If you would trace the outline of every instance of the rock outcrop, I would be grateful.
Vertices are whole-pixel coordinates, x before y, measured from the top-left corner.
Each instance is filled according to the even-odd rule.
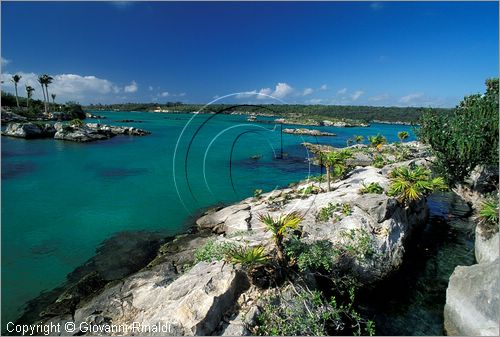
[[[201,261],[179,278],[169,264],[161,264],[133,275],[125,280],[107,288],[97,296],[75,311],[73,316],[57,316],[45,321],[45,324],[64,322],[73,322],[76,329],[71,331],[63,331],[63,334],[81,334],[94,335],[86,329],[93,325],[103,327],[107,325],[123,326],[126,331],[110,332],[102,331],[99,335],[211,335],[219,326],[223,314],[233,306],[241,292],[248,288],[249,284],[245,273],[230,265],[225,265],[221,262],[208,263]],[[150,329],[156,326],[165,328],[159,331]],[[136,330],[132,322],[140,322]],[[142,331],[140,326],[148,327]]]
[[[297,128],[298,129],[285,128],[284,130],[283,128],[283,133],[298,135],[320,136],[337,136],[333,133],[327,132],[323,132],[315,129]]]
[[[7,126],[6,130],[2,132],[2,135],[13,137],[24,138],[28,139],[43,138],[49,138],[53,137],[56,132],[56,130],[53,125],[49,124],[27,122],[29,123],[11,123]]]
[[[499,233],[486,233],[479,223],[475,231],[475,255],[477,264],[470,266],[457,266],[450,278],[446,295],[446,302],[444,310],[444,326],[448,335],[499,335],[500,331],[499,324],[500,312],[499,307],[500,303],[499,272]],[[477,166],[463,184],[454,191],[474,207],[476,213],[484,199],[484,195],[495,190],[498,185],[498,168],[490,168]]]
[[[55,127],[57,131],[54,136],[55,139],[65,140],[79,142],[90,142],[92,141],[108,139],[117,135],[126,135],[141,136],[149,134],[150,132],[140,129],[134,127],[112,126],[95,123],[88,123],[81,126],[73,126],[60,123],[56,123]]]

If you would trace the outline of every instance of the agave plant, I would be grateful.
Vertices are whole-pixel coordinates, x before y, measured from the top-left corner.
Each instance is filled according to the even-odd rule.
[[[296,212],[292,212],[287,214],[283,214],[276,217],[274,217],[268,213],[266,214],[260,214],[258,217],[259,221],[261,221],[272,234],[275,243],[277,248],[277,257],[278,261],[284,261],[284,256],[283,252],[284,250],[283,241],[285,237],[287,230],[292,229],[292,230],[297,229],[300,223],[303,219],[303,217],[300,213]]]
[[[226,251],[226,261],[233,264],[240,264],[249,270],[251,270],[256,267],[267,263],[268,257],[265,251],[264,247],[260,246],[251,247],[243,246],[235,246]]]
[[[403,204],[407,205],[413,201],[417,201],[436,190],[446,190],[447,186],[442,177],[432,177],[431,171],[420,166],[415,166],[413,167],[399,167],[394,169],[390,174],[391,184],[389,187],[388,195],[394,196]]]

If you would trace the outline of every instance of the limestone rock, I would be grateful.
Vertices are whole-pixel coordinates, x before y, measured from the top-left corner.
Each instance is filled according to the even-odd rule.
[[[56,132],[55,128],[50,124],[42,124],[29,122],[27,123],[12,123],[8,125],[6,129],[2,134],[6,136],[31,139],[38,138],[48,138],[53,137]]]
[[[473,265],[468,267],[458,266],[451,276],[447,290],[446,297],[446,302],[444,312],[444,321],[445,329],[448,335],[452,335],[499,336],[499,319],[500,315],[499,310],[499,266],[499,259],[495,261]]]

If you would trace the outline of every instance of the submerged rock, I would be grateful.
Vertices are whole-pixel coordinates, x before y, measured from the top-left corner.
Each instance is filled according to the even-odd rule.
[[[53,137],[56,132],[56,130],[53,125],[49,124],[37,123],[27,122],[29,123],[11,123],[7,126],[6,130],[2,132],[2,135],[13,137],[32,139],[39,138],[48,138]]]

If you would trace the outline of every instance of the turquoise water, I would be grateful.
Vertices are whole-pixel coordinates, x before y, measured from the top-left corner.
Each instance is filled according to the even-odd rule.
[[[185,230],[187,219],[201,208],[220,203],[230,203],[252,195],[256,188],[270,190],[318,173],[318,168],[309,166],[306,159],[309,153],[299,144],[305,141],[326,143],[340,147],[345,146],[347,139],[355,134],[365,135],[383,134],[391,141],[397,141],[397,131],[408,131],[414,140],[411,126],[375,124],[368,128],[345,128],[323,127],[322,130],[336,133],[338,137],[304,137],[283,134],[284,159],[276,159],[273,152],[280,153],[280,129],[272,131],[274,125],[249,123],[244,116],[204,115],[107,112],[98,112],[108,117],[102,123],[134,126],[151,131],[151,135],[143,137],[118,136],[109,140],[86,144],[52,140],[27,140],[2,137],[2,326],[19,316],[25,303],[36,296],[61,284],[68,273],[91,257],[101,242],[117,232],[140,230],[157,231],[168,236]],[[142,123],[116,123],[112,120],[133,119]],[[259,160],[249,158],[254,155],[262,155]]]

